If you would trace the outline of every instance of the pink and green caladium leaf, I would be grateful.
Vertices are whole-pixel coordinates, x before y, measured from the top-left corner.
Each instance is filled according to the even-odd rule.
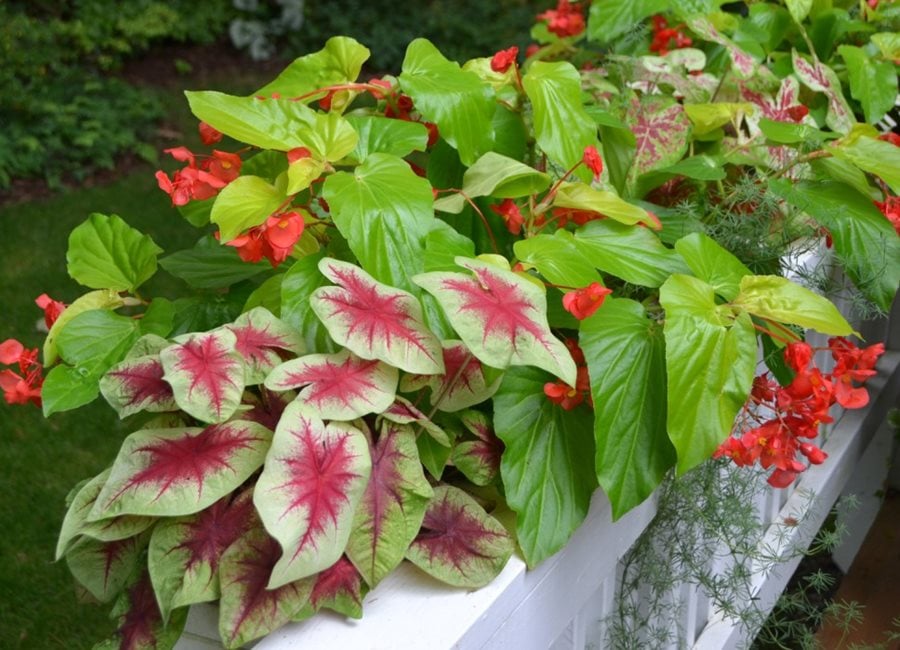
[[[259,527],[252,529],[241,537],[226,550],[221,559],[219,573],[221,595],[219,603],[219,633],[225,648],[238,648],[251,641],[267,634],[289,622],[301,609],[308,600],[313,587],[313,580],[296,581],[273,589],[267,586],[280,554],[279,543]]]
[[[279,350],[300,354],[304,349],[304,345],[296,331],[277,318],[269,311],[262,307],[257,307],[239,316],[235,323],[224,326],[235,335],[235,350],[242,358],[245,366],[244,381],[245,385],[254,385],[262,383],[270,371],[282,362]]]
[[[99,541],[106,542],[116,541],[135,536],[149,528],[157,520],[152,517],[125,515],[97,521],[89,522],[87,518],[110,474],[108,469],[86,483],[75,495],[63,521],[56,550],[56,561],[64,555],[72,540],[79,536],[86,536]]]
[[[149,575],[144,570],[139,578],[126,588],[114,605],[111,616],[117,619],[117,629],[113,636],[94,646],[94,650],[166,650],[174,647],[182,633],[187,615],[187,608],[174,612],[168,621],[164,621],[158,606]]]
[[[265,386],[271,390],[280,391],[300,388],[296,402],[304,411],[324,419],[349,421],[367,414],[383,412],[394,401],[399,375],[397,368],[376,360],[361,359],[347,350],[333,354],[309,355],[288,361],[275,368],[266,379]]]
[[[177,608],[191,604],[215,600],[220,595],[218,570],[221,557],[227,548],[252,527],[260,525],[253,506],[251,490],[246,490],[236,495],[227,495],[209,507],[193,515],[162,520],[154,529],[149,544],[148,567],[163,617],[167,621],[170,613]]]
[[[397,396],[393,404],[380,414],[385,420],[399,424],[416,424],[439,444],[449,448],[452,443],[446,432],[411,402],[401,396]]]
[[[416,437],[409,426],[382,421],[377,441],[369,444],[372,463],[371,476],[353,520],[352,529],[345,552],[368,584],[373,587],[401,563],[407,550],[418,532],[433,491],[423,472],[416,445]]]
[[[219,329],[214,331],[192,335],[186,341],[171,346],[161,351],[160,357],[164,371],[164,378],[172,387],[176,403],[180,408],[201,421],[215,423],[225,421],[233,415],[239,404],[244,387],[244,365],[240,356],[234,351],[237,339],[234,333],[227,329]]]
[[[326,426],[321,419],[304,414],[300,403],[295,401],[286,409],[278,426],[262,473],[258,479],[254,493],[254,503],[268,532],[277,539],[284,551],[273,570],[267,588],[273,589],[314,574],[334,564],[342,554],[350,535],[355,512],[368,482],[371,470],[371,459],[366,436],[359,430],[344,423],[332,423]]]
[[[274,431],[286,407],[296,396],[294,392],[277,393],[262,387],[260,396],[249,391],[245,393],[242,407],[250,407],[241,413],[240,419],[258,423],[270,430]]]
[[[312,293],[310,306],[326,327],[334,340],[364,359],[377,359],[408,372],[422,374],[436,374],[444,371],[440,340],[424,325],[421,305],[413,295],[377,282],[367,273],[355,265],[326,257],[318,263],[321,273],[339,286],[321,287]]]
[[[143,552],[149,539],[149,531],[137,536],[112,542],[103,542],[85,537],[75,543],[66,555],[66,562],[74,578],[94,597],[101,602],[108,602],[118,595],[141,563]]]
[[[451,323],[465,344],[480,361],[496,368],[506,368],[512,365],[533,365],[553,373],[571,385],[575,385],[576,367],[565,345],[550,332],[546,316],[546,295],[540,287],[510,271],[485,262],[460,257],[455,260],[458,265],[470,270],[472,274],[436,272],[418,275],[414,280],[438,300]]]
[[[697,15],[686,19],[687,26],[702,39],[719,44],[727,51],[732,63],[732,70],[738,78],[746,79],[758,73],[758,64],[751,55],[739,47],[730,39],[717,30],[711,21],[704,16]],[[766,70],[764,67],[759,69]]]
[[[634,160],[630,170],[630,177],[634,179],[643,174],[653,170],[668,167],[679,161],[687,150],[692,128],[691,122],[686,114],[683,106],[670,97],[649,95],[644,95],[639,98],[633,98],[628,106],[627,121],[636,138],[636,150]]]
[[[460,415],[462,423],[469,432],[475,436],[475,440],[468,439],[457,442],[453,449],[452,456],[453,464],[471,481],[476,485],[483,486],[493,483],[499,474],[501,458],[504,448],[503,442],[495,435],[492,424],[484,414],[478,411],[471,410],[465,412]]]
[[[534,368],[519,368],[508,371],[494,401],[494,427],[496,434],[506,445],[501,462],[501,475],[509,506],[516,514],[518,543],[529,566],[533,567],[562,548],[587,515],[592,494],[597,486],[593,460],[595,456],[591,411],[584,406],[566,411],[545,397],[544,385],[551,377]]]
[[[748,397],[755,372],[757,353],[756,335],[750,316],[745,312],[734,313],[730,305],[717,305],[713,287],[702,280],[691,276],[675,274],[660,289],[660,302],[666,313],[665,324],[667,395],[667,431],[677,453],[677,473],[682,474],[711,457],[716,448],[730,434],[736,416]]]
[[[101,394],[116,411],[121,419],[140,411],[157,412],[175,411],[179,408],[170,384],[164,380],[164,371],[161,359],[157,353],[143,356],[130,357],[111,368],[100,380],[99,385]]]
[[[662,327],[648,318],[643,306],[634,300],[607,298],[602,309],[581,323],[579,341],[588,365],[594,409],[595,467],[597,478],[610,500],[615,520],[649,497],[675,462],[675,452],[666,432],[666,413],[665,344]]]
[[[445,372],[437,375],[405,375],[401,381],[401,390],[408,392],[418,390],[426,386],[431,390],[430,400],[432,405],[442,411],[453,412],[468,408],[491,398],[498,388],[502,379],[502,373],[483,365],[468,349],[465,344],[457,340],[447,340],[442,343]]]
[[[192,514],[207,507],[239,486],[263,463],[273,433],[257,423],[237,420],[204,428],[149,429],[136,432],[126,438],[112,467],[111,474],[87,519],[98,520],[123,514],[158,516],[175,516]]]
[[[791,51],[794,70],[797,76],[806,87],[813,91],[823,93],[828,100],[828,111],[826,117],[826,125],[837,133],[847,133],[856,122],[853,114],[842,92],[840,80],[832,69],[817,59],[809,61],[795,49]]]
[[[368,589],[357,569],[346,556],[342,556],[335,564],[316,575],[308,579],[314,583],[309,599],[299,612],[291,619],[295,621],[305,620],[324,608],[332,610],[348,617],[358,619],[362,617],[362,601]]]
[[[447,485],[438,485],[429,504],[419,533],[409,548],[406,557],[415,565],[433,577],[453,586],[475,588],[485,586],[500,573],[514,550],[513,539],[500,522],[492,517],[470,496],[461,489]]]

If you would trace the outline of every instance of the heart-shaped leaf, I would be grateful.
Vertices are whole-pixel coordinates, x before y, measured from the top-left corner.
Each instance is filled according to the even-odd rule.
[[[126,359],[110,369],[101,379],[99,385],[101,394],[116,411],[121,419],[140,411],[157,412],[165,412],[179,410],[170,384],[164,380],[164,370],[158,353]]]
[[[349,617],[358,619],[362,617],[362,601],[368,589],[356,567],[343,555],[335,564],[309,579],[314,582],[309,599],[302,609],[291,619],[297,621],[304,620],[312,616],[321,609],[329,609]]]
[[[111,616],[117,619],[117,628],[112,637],[94,646],[94,650],[160,650],[174,647],[181,636],[187,617],[187,609],[176,611],[168,620],[164,621],[158,606],[151,581],[147,571],[142,571],[137,579],[126,588],[114,605]]]
[[[680,160],[687,150],[692,128],[691,122],[681,104],[668,97],[652,95],[644,95],[640,99],[634,98],[628,106],[627,121],[636,138],[636,153],[631,169],[631,177],[635,178],[649,171],[670,166]]]
[[[66,562],[74,578],[95,598],[101,602],[109,602],[120,593],[140,563],[149,535],[146,533],[138,536],[111,542],[103,542],[88,538],[82,538],[66,553]]]
[[[226,326],[235,336],[235,350],[243,360],[245,368],[244,384],[251,385],[262,383],[270,371],[283,361],[277,350],[289,351],[298,354],[303,352],[304,346],[297,332],[264,308],[257,307],[239,316],[234,323]]]
[[[391,422],[399,424],[417,424],[437,443],[448,448],[452,445],[447,433],[407,399],[397,395],[393,404],[381,413],[381,417]]]
[[[461,414],[461,420],[466,429],[475,436],[475,440],[468,439],[457,442],[453,449],[452,457],[454,465],[471,481],[475,484],[481,486],[487,485],[493,482],[499,474],[501,458],[504,448],[503,442],[495,435],[492,424],[484,414],[478,411],[470,410]]]

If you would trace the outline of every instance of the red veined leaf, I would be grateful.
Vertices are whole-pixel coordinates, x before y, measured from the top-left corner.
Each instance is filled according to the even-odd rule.
[[[277,350],[283,350],[299,354],[303,352],[304,346],[297,332],[276,317],[263,307],[256,307],[240,316],[234,323],[224,326],[235,335],[235,350],[243,360],[245,369],[244,384],[253,385],[262,383],[270,370],[283,361]]]
[[[138,579],[125,590],[117,601],[111,613],[112,617],[118,618],[118,626],[114,636],[94,646],[94,650],[162,650],[174,647],[182,633],[187,615],[187,608],[175,612],[168,622],[164,622],[158,606],[149,575],[144,570]]]
[[[756,60],[748,53],[739,47],[731,40],[718,31],[712,22],[704,16],[696,15],[687,20],[688,27],[703,39],[720,45],[727,51],[732,63],[733,71],[738,78],[746,79],[754,75],[762,76],[766,73],[771,76],[766,67],[758,67]]]
[[[443,357],[445,369],[444,374],[428,375],[405,375],[401,381],[401,390],[408,392],[427,386],[431,388],[431,404],[442,411],[453,412],[468,408],[489,399],[498,389],[502,380],[502,374],[497,372],[495,377],[488,380],[484,365],[468,349],[461,341],[449,340],[443,342]]]
[[[174,609],[191,604],[215,600],[220,594],[218,570],[221,557],[227,548],[252,527],[261,525],[253,507],[251,490],[246,490],[236,495],[227,495],[209,507],[193,515],[163,520],[154,528],[149,545],[148,564],[151,578],[163,617],[166,621]]]
[[[480,412],[472,410],[461,413],[461,420],[467,430],[476,436],[476,440],[468,440],[458,441],[453,450],[452,459],[455,466],[473,483],[480,486],[488,485],[495,480],[499,472],[501,456],[504,448],[503,442],[495,435],[492,425],[486,416]]]
[[[446,432],[408,400],[398,395],[393,404],[380,414],[385,419],[400,424],[417,424],[439,444],[445,447],[451,447],[451,442]]]
[[[325,326],[333,339],[364,359],[378,359],[408,372],[427,374],[443,372],[443,364],[439,339],[424,325],[421,305],[416,298],[407,292],[380,283],[356,265],[324,257],[318,264],[323,275],[340,286],[321,287],[312,292],[310,306]]]
[[[293,617],[294,621],[304,620],[312,616],[322,608],[327,608],[349,617],[357,619],[362,618],[362,601],[368,589],[357,569],[346,557],[342,556],[335,564],[309,579],[314,582],[310,598],[300,611]]]
[[[407,552],[407,559],[431,576],[454,586],[476,588],[486,585],[499,574],[512,553],[514,544],[512,538],[503,526],[486,512],[473,498],[458,488],[446,485],[440,485],[434,488],[434,495],[427,509],[421,530]]]
[[[533,283],[497,266],[472,259],[456,257],[456,264],[472,271],[473,275],[459,273],[437,272],[421,274],[412,279],[436,298],[445,312],[451,324],[474,355],[484,363],[497,368],[505,368],[511,365],[533,365],[555,374],[571,385],[576,383],[576,366],[564,344],[551,334],[547,321],[545,292]]]
[[[270,589],[310,576],[332,565],[342,554],[351,530],[354,514],[370,475],[371,461],[366,437],[361,431],[343,423],[331,423],[327,427],[321,419],[303,414],[299,402],[293,402],[285,411],[278,425],[264,469],[257,482],[254,494],[254,503],[267,530],[282,546],[284,554],[275,566],[269,584]]]
[[[628,107],[627,118],[628,125],[634,133],[636,141],[636,148],[634,161],[630,169],[630,177],[635,178],[649,171],[671,165],[679,161],[687,150],[692,124],[682,105],[667,96],[645,95],[640,98],[633,98]]]
[[[346,350],[333,354],[315,354],[288,361],[275,368],[266,379],[265,386],[272,390],[281,391],[306,386],[298,393],[297,402],[302,403],[306,411],[323,419],[336,420],[352,420],[367,414],[381,412],[391,404],[394,398],[398,381],[399,371],[394,367],[379,361],[362,359]]]
[[[66,554],[66,562],[74,578],[94,597],[101,602],[108,602],[119,594],[138,566],[142,558],[142,553],[149,539],[149,533],[145,532],[137,536],[112,542],[102,542],[88,538],[83,538],[76,542]]]
[[[249,404],[251,408],[241,414],[241,419],[258,423],[270,430],[274,431],[286,407],[296,396],[294,392],[278,393],[262,387],[259,396],[248,391],[244,397],[244,405]]]
[[[806,60],[796,49],[792,49],[792,58],[794,70],[800,81],[812,91],[821,92],[828,98],[829,104],[825,122],[833,131],[843,134],[847,133],[856,121],[850,108],[842,92],[840,80],[832,69],[817,59],[812,62]]]
[[[128,358],[114,366],[101,378],[99,385],[102,395],[116,411],[121,419],[140,411],[157,412],[165,412],[179,410],[170,384],[163,379],[164,373],[163,366],[158,353]]]
[[[157,520],[151,517],[124,515],[90,523],[87,518],[110,474],[109,468],[83,485],[73,498],[63,521],[56,550],[56,560],[60,559],[65,553],[71,541],[78,536],[83,535],[105,542],[122,540],[139,534],[151,526]]]
[[[417,535],[433,490],[424,475],[412,429],[408,426],[382,421],[378,440],[370,449],[372,464],[371,476],[353,520],[352,530],[345,552],[369,585],[373,587],[385,576],[400,564],[409,546]]]
[[[87,519],[96,520],[122,514],[173,516],[193,514],[205,508],[236,488],[262,464],[273,434],[257,423],[237,420],[226,423],[197,428],[154,429],[135,432],[126,438],[113,465],[110,476]]]
[[[172,387],[177,405],[191,415],[204,422],[223,422],[231,416],[239,405],[244,386],[244,368],[240,356],[235,352],[236,336],[228,329],[219,329],[211,332],[191,335],[187,340],[164,349],[160,355],[165,374],[164,378]]]
[[[242,536],[226,550],[221,559],[219,572],[221,585],[219,633],[226,648],[238,648],[246,643],[269,633],[287,623],[301,609],[308,599],[313,587],[313,580],[301,580],[273,589],[267,587],[272,571],[278,560],[280,552],[279,544],[261,528],[253,528]]]

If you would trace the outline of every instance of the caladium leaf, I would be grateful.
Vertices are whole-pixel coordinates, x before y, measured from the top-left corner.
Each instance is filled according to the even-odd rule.
[[[738,78],[746,79],[757,73],[757,62],[749,53],[737,46],[734,42],[717,30],[711,21],[706,17],[698,15],[689,18],[686,22],[689,28],[703,39],[719,44],[727,51],[732,63],[733,71]],[[762,70],[766,70],[763,66]]]
[[[74,578],[94,597],[101,602],[109,602],[120,592],[134,573],[140,562],[145,547],[149,538],[149,534],[145,533],[138,536],[111,542],[102,542],[88,538],[82,538],[66,553],[66,562]]]
[[[226,648],[238,648],[248,642],[265,635],[287,623],[305,605],[313,586],[312,580],[302,580],[271,589],[267,585],[280,554],[278,542],[272,538],[261,528],[253,528],[229,547],[221,557],[219,573],[221,589],[219,627],[220,636]]]
[[[263,386],[260,397],[250,392],[245,393],[243,406],[250,405],[249,410],[243,412],[240,419],[258,423],[270,430],[274,431],[286,407],[296,396],[294,392],[280,393],[270,391]]]
[[[446,485],[440,485],[435,488],[433,497],[425,514],[421,530],[407,552],[407,559],[430,575],[453,586],[476,588],[486,585],[500,573],[512,553],[514,545],[512,538],[503,526],[486,512],[473,498],[458,488]]]
[[[416,437],[409,426],[382,421],[377,442],[369,444],[372,463],[371,476],[353,520],[352,529],[345,552],[369,585],[373,587],[385,576],[399,565],[420,528],[426,508],[433,491],[423,472],[416,445]]]
[[[187,616],[187,609],[176,611],[168,621],[164,621],[158,606],[149,575],[144,571],[122,594],[115,604],[111,615],[118,620],[117,630],[111,638],[94,646],[94,650],[162,650],[173,648],[181,635]]]
[[[362,617],[362,601],[368,589],[356,567],[343,555],[335,564],[309,579],[314,582],[309,599],[300,611],[292,619],[296,621],[303,620],[310,617],[323,608],[330,609],[346,616],[358,619]]]
[[[254,502],[267,530],[282,546],[285,552],[274,567],[268,588],[273,589],[316,573],[332,565],[342,554],[350,534],[355,511],[368,482],[371,469],[371,460],[365,435],[357,429],[342,423],[332,423],[326,426],[321,419],[303,414],[300,402],[293,402],[286,410],[276,430],[272,446],[254,492]]]
[[[239,355],[235,352],[236,336],[226,328],[209,332],[193,335],[187,340],[164,349],[160,354],[165,379],[172,387],[176,402],[180,408],[201,421],[208,422],[222,422],[231,417],[239,404],[244,385],[244,366]]]
[[[399,376],[397,368],[378,361],[361,359],[346,350],[334,354],[309,355],[288,361],[275,368],[266,379],[265,386],[272,390],[281,391],[303,387],[298,394],[297,403],[302,405],[306,411],[324,419],[337,420],[352,420],[367,414],[381,412],[393,403]]]
[[[323,287],[314,291],[310,300],[310,306],[326,327],[334,340],[364,359],[378,359],[408,372],[423,374],[439,373],[444,371],[440,342],[424,324],[421,306],[416,298],[407,292],[381,284],[356,265],[325,257],[319,264],[322,274],[340,286]]]
[[[148,567],[163,617],[168,620],[170,613],[178,607],[214,600],[220,595],[218,570],[221,557],[227,548],[255,525],[260,525],[253,506],[251,492],[246,490],[235,496],[227,495],[211,506],[193,515],[163,520],[154,528],[149,544]]]
[[[640,98],[633,98],[628,107],[627,121],[636,138],[636,153],[629,175],[634,179],[649,171],[667,167],[677,162],[687,150],[692,128],[691,122],[681,104],[668,97],[652,95],[645,95]]]
[[[834,131],[840,133],[847,133],[856,121],[850,108],[841,90],[841,84],[835,72],[816,58],[811,63],[794,49],[792,53],[792,58],[794,70],[801,82],[811,90],[823,93],[827,98],[829,103],[826,124]]]
[[[449,448],[451,444],[450,439],[445,431],[407,399],[397,395],[393,404],[380,414],[384,419],[398,424],[418,424],[433,439],[441,445]]]
[[[404,392],[415,391],[427,385],[431,390],[431,404],[444,412],[455,412],[485,401],[494,395],[502,380],[502,374],[498,372],[489,373],[482,364],[460,340],[448,340],[443,342],[443,358],[445,369],[444,374],[434,375],[404,376],[401,382],[401,388]]]
[[[116,411],[121,419],[140,411],[157,412],[166,412],[179,410],[170,384],[164,380],[164,369],[158,353],[128,358],[111,368],[100,380],[99,385],[101,394]]]
[[[476,439],[459,441],[453,448],[452,459],[455,466],[471,481],[476,485],[483,486],[492,483],[499,474],[501,458],[504,448],[503,442],[495,435],[492,425],[484,414],[478,411],[470,410],[461,414],[461,420],[466,429],[474,435]]]
[[[253,385],[262,383],[269,372],[283,361],[277,350],[282,350],[299,354],[303,352],[304,346],[297,332],[262,307],[256,307],[240,316],[234,323],[226,326],[235,336],[235,350],[243,359],[245,371],[244,380],[245,385]]]
[[[133,433],[124,440],[109,477],[88,518],[94,520],[125,514],[168,516],[188,515],[202,510],[239,486],[263,463],[273,433],[259,424],[239,420],[200,428],[148,429]]]
[[[439,272],[422,274],[414,278],[415,282],[424,288],[438,300],[451,323],[472,353],[484,363],[497,368],[505,368],[511,365],[534,365],[555,374],[571,385],[575,384],[576,368],[570,354],[561,341],[553,336],[546,319],[546,297],[541,288],[509,271],[485,262],[460,257],[455,260],[457,264],[472,271],[474,275]]]
[[[118,541],[137,535],[150,527],[157,519],[150,517],[127,515],[91,522],[86,520],[109,476],[111,470],[107,469],[103,472],[83,485],[74,496],[62,524],[56,550],[56,560],[60,559],[65,553],[71,541],[78,536],[83,535],[102,542]]]

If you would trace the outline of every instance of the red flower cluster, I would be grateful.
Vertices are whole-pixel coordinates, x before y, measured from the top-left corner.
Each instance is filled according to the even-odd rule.
[[[42,366],[37,359],[38,349],[27,350],[22,343],[14,339],[8,339],[0,344],[0,364],[7,365],[18,365],[19,373],[9,369],[0,371],[0,387],[3,391],[5,400],[9,404],[24,404],[30,401],[37,406],[41,406]]]
[[[788,487],[806,467],[796,456],[799,451],[812,464],[821,464],[828,455],[809,440],[817,436],[820,423],[833,422],[828,410],[835,402],[846,408],[860,408],[868,402],[868,394],[865,388],[853,386],[853,381],[862,382],[875,373],[874,366],[885,347],[880,343],[861,349],[843,337],[830,339],[828,346],[837,364],[830,374],[821,372],[812,362],[814,349],[802,342],[789,345],[784,352],[785,361],[797,373],[789,386],[783,388],[765,374],[756,378],[745,411],[748,416],[760,420],[750,409],[758,406],[775,414],[739,437],[730,437],[718,448],[713,457],[730,457],[737,466],[747,466],[758,462],[764,469],[775,468],[768,478],[768,483],[775,487]]]
[[[223,134],[219,131],[205,122],[201,121],[198,126],[200,138],[203,144],[208,146],[216,143],[222,140]]]
[[[670,27],[666,19],[660,15],[652,16],[652,22],[653,38],[649,48],[651,52],[657,52],[659,56],[664,56],[672,49],[676,49],[688,47],[692,44],[692,39],[684,34],[681,30],[681,26],[675,27]]]
[[[894,145],[895,146],[900,146],[900,136],[896,133],[892,132],[889,132],[879,135],[878,140],[884,141]]]
[[[578,226],[581,226],[593,220],[605,219],[606,217],[599,213],[587,210],[572,208],[561,207],[552,209],[552,215],[557,221],[559,227],[564,228],[570,220]]]
[[[175,172],[171,179],[161,170],[155,173],[159,187],[171,197],[173,206],[185,205],[192,200],[203,200],[216,196],[221,189],[239,176],[242,160],[237,154],[215,150],[208,156],[198,156],[184,147],[163,150],[179,161],[188,163],[187,167]],[[202,158],[198,167],[197,158]]]
[[[603,161],[595,146],[589,146],[585,148],[582,161],[593,173],[595,180],[599,179],[603,169]]]
[[[492,57],[491,64],[491,69],[495,72],[504,73],[516,63],[518,52],[518,47],[514,46],[507,49],[499,51]]]
[[[603,303],[606,296],[613,292],[598,282],[594,282],[584,287],[568,292],[563,295],[562,302],[564,308],[576,318],[580,320],[587,318],[597,311]]]
[[[572,410],[586,400],[589,405],[593,407],[588,370],[583,352],[575,339],[566,339],[565,344],[577,366],[576,386],[573,387],[560,380],[545,383],[544,392],[550,401],[559,405],[566,410]]]
[[[258,262],[264,257],[268,259],[273,268],[277,266],[285,260],[304,231],[304,223],[302,215],[294,211],[268,217],[264,223],[251,229],[246,233],[228,242],[227,245],[235,247],[241,259],[247,262]]]
[[[59,301],[54,300],[45,293],[39,296],[35,301],[38,307],[44,310],[44,321],[48,330],[51,328],[62,312],[66,309],[67,305]]]
[[[504,220],[507,228],[512,235],[520,235],[524,221],[524,217],[515,202],[511,199],[505,199],[498,205],[491,205],[490,209]]]
[[[548,10],[536,16],[537,21],[546,21],[548,29],[550,32],[562,38],[570,36],[575,36],[583,32],[586,27],[586,23],[581,6],[572,5],[568,0],[559,0],[555,10]]]
[[[874,204],[891,223],[894,227],[898,235],[900,235],[900,196],[888,196],[883,203],[875,201]]]

